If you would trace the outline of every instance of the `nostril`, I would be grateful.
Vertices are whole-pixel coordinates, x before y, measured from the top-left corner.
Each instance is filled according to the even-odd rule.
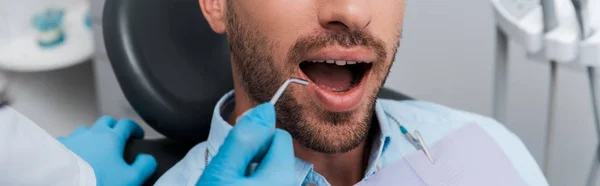
[[[345,26],[345,24],[340,21],[332,21],[328,24],[332,25],[336,25]]]
[[[348,30],[348,26],[342,22],[340,21],[332,21],[327,24],[328,29],[339,30]]]

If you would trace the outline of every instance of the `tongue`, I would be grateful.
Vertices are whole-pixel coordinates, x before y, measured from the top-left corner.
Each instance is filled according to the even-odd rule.
[[[328,89],[335,92],[343,92],[348,90],[351,88],[352,74],[349,68],[343,66],[339,66],[334,64],[318,63],[313,63],[306,65],[303,71],[314,83],[320,86]]]

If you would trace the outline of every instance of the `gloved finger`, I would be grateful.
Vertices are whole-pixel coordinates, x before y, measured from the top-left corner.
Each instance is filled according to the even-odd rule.
[[[83,133],[89,129],[89,127],[87,126],[80,126],[76,128],[69,136],[70,137],[72,137],[80,134]]]
[[[240,120],[232,129],[225,140],[218,153],[213,159],[205,170],[205,172],[209,172],[218,173],[219,175],[244,176],[246,168],[251,160],[259,151],[264,150],[266,151],[269,143],[272,138],[275,127],[275,109],[272,103],[264,103],[254,108],[243,117]]]
[[[139,183],[133,185],[142,185],[144,181],[148,179],[156,170],[157,166],[157,162],[155,158],[151,155],[147,154],[139,154],[134,161],[131,166],[137,174],[136,180],[140,182]]]
[[[131,120],[127,119],[122,119],[118,121],[113,130],[125,139],[129,139],[129,137],[139,138],[143,138],[144,134],[143,130],[138,124]]]
[[[113,128],[116,124],[116,120],[113,118],[109,116],[101,116],[90,129],[92,130],[107,129]]]
[[[57,140],[58,141],[62,143],[64,143],[67,138],[63,136],[60,136],[56,138]]]
[[[259,165],[256,171],[251,177],[262,177],[266,178],[273,177],[278,177],[284,179],[294,179],[287,177],[281,177],[276,174],[285,174],[290,171],[295,171],[295,159],[293,147],[292,139],[291,135],[287,132],[278,128],[275,133],[272,141],[268,151],[264,158]]]

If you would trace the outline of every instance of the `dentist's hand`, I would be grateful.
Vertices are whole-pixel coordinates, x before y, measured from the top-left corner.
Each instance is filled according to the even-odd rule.
[[[131,136],[137,138],[142,138],[144,134],[143,129],[133,121],[129,120],[121,120],[117,121],[110,117],[105,116],[98,119],[94,125],[90,128],[83,126],[78,128],[67,137],[59,137],[58,140],[68,148],[83,159],[90,164],[94,171],[96,178],[97,185],[102,186],[104,185],[109,186],[118,185],[129,186],[142,185],[147,178],[156,170],[157,164],[156,160],[150,155],[146,154],[139,154],[131,165],[124,160],[123,155],[126,142]]]
[[[269,103],[264,103],[254,108],[243,117],[233,128],[225,140],[218,153],[207,166],[196,185],[203,186],[248,186],[263,185],[284,186],[297,184],[295,176],[295,158],[292,143],[292,138],[288,132],[278,129],[274,131],[276,120],[276,116],[274,106]],[[255,172],[251,175],[245,176],[246,169],[252,160],[260,151],[266,149],[267,151],[265,155]]]

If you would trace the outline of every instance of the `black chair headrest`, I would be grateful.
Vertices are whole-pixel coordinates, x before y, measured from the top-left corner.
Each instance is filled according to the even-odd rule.
[[[228,44],[225,36],[214,33],[204,18],[197,0],[106,0],[103,16],[103,31],[107,52],[120,85],[127,99],[139,115],[152,127],[167,137],[173,139],[194,142],[202,141],[207,137],[214,107],[218,99],[233,88]]]

